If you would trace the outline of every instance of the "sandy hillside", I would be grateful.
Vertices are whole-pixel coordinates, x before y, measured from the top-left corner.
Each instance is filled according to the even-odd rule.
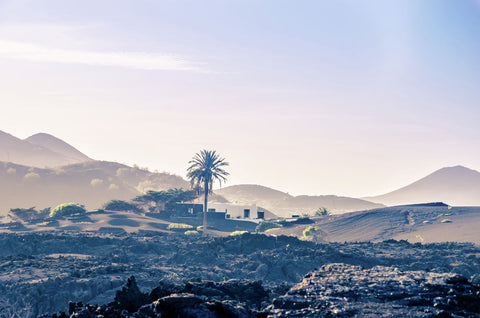
[[[310,226],[316,227],[319,238],[328,241],[336,242],[369,241],[380,241],[390,239],[405,239],[411,242],[443,242],[447,241],[480,243],[480,232],[478,228],[480,221],[480,207],[458,207],[438,206],[431,207],[423,206],[400,206],[387,208],[314,218],[315,223],[283,228],[269,232],[271,234],[280,234],[293,235],[303,237],[303,230]]]
[[[2,224],[1,232],[24,232],[55,231],[79,231],[88,232],[109,233],[113,234],[129,232],[129,233],[145,231],[168,232],[167,227],[171,222],[130,212],[90,212],[82,215],[60,218],[51,219],[49,218],[37,223],[18,222],[10,223],[10,225]],[[9,221],[6,216],[2,222]]]

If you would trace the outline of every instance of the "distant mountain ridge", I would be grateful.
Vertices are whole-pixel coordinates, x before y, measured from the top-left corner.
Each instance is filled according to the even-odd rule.
[[[44,133],[35,134],[23,140],[0,130],[0,207],[0,211],[11,208],[36,206],[40,208],[70,201],[77,201],[86,205],[90,208],[97,208],[110,199],[130,199],[146,190],[163,190],[171,188],[189,188],[189,183],[179,176],[167,174],[152,173],[142,169],[128,167],[117,163],[93,160],[72,146],[57,137]],[[405,187],[383,195],[361,198],[354,198],[331,195],[309,196],[304,195],[296,196],[260,185],[236,185],[217,190],[211,197],[212,201],[241,204],[256,204],[280,216],[289,216],[296,214],[312,213],[322,205],[335,213],[355,211],[379,208],[385,205],[400,205],[431,202],[444,202],[451,205],[462,206],[480,206],[480,172],[461,166],[453,166],[440,169],[425,177]]]
[[[223,188],[214,192],[233,203],[242,204],[255,204],[267,209],[280,216],[288,217],[294,214],[299,215],[306,213],[313,214],[319,207],[325,207],[334,213],[338,213],[379,208],[384,206],[381,204],[369,202],[365,200],[354,198],[331,195],[311,196],[304,195],[296,196],[263,186],[262,185],[236,185]]]
[[[382,195],[363,198],[367,200],[380,203],[391,206],[396,205],[430,202],[444,202],[451,205],[460,206],[480,206],[480,172],[461,166],[454,166],[440,169],[413,183],[397,190]]]
[[[0,161],[9,162],[28,166],[44,168],[47,167],[55,167],[84,162],[93,160],[65,142],[51,135],[43,133],[36,134],[23,140],[0,130]]]
[[[69,144],[58,138],[49,134],[43,133],[38,133],[25,139],[25,140],[33,144],[43,147],[60,154],[73,161],[83,162],[93,160]]]

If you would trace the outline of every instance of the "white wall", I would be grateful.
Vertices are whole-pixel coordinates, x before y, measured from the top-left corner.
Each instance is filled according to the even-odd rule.
[[[262,212],[263,210],[254,205],[253,206],[249,205],[237,205],[221,203],[208,203],[208,209],[215,209],[216,212],[225,212],[230,215],[230,219],[241,219],[258,220],[258,216],[257,212]],[[250,210],[250,214],[248,218],[244,218],[244,210]]]

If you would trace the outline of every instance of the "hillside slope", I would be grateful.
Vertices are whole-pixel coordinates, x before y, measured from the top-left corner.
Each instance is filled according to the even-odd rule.
[[[5,215],[10,208],[27,208],[33,206],[38,208],[53,207],[64,202],[77,202],[85,205],[90,209],[98,208],[106,202],[112,199],[121,199],[128,200],[147,190],[165,190],[171,188],[189,188],[189,184],[179,176],[162,173],[152,173],[145,170],[130,167],[118,163],[101,161],[90,161],[83,163],[65,166],[55,169],[35,168],[12,163],[0,162],[0,215]]]
[[[318,234],[322,240],[336,242],[372,241],[376,242],[391,239],[399,240],[403,239],[413,242],[429,243],[450,241],[455,242],[472,242],[480,244],[480,231],[477,230],[480,223],[480,207],[455,207],[451,208],[447,206],[415,206],[398,206],[322,217],[314,218],[315,224],[302,225],[274,230],[271,234],[282,235],[293,235],[303,237],[303,231],[309,226],[315,226]]]
[[[257,185],[235,185],[216,190],[215,192],[231,202],[241,204],[255,204],[265,208],[280,216],[290,216],[293,214],[300,214],[307,213],[311,214],[320,207],[325,207],[335,213],[372,209],[382,207],[383,205],[370,202],[360,199],[330,195],[318,196],[296,196],[266,187]]]
[[[405,187],[383,195],[363,198],[370,201],[381,203],[387,205],[395,205],[417,203],[439,201],[458,206],[480,206],[480,172],[461,166],[443,168]]]

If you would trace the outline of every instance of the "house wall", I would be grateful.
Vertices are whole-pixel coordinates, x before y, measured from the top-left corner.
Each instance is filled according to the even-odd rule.
[[[226,212],[226,217],[231,219],[258,220],[258,212],[262,212],[264,210],[256,206],[244,205],[236,205],[221,203],[209,203],[208,209],[215,209],[215,212]],[[249,216],[245,218],[245,210],[249,210]]]
[[[182,203],[178,203],[175,205],[175,209],[178,214],[188,215],[192,215],[194,216],[198,214],[199,213],[203,212],[203,206],[202,204]]]

